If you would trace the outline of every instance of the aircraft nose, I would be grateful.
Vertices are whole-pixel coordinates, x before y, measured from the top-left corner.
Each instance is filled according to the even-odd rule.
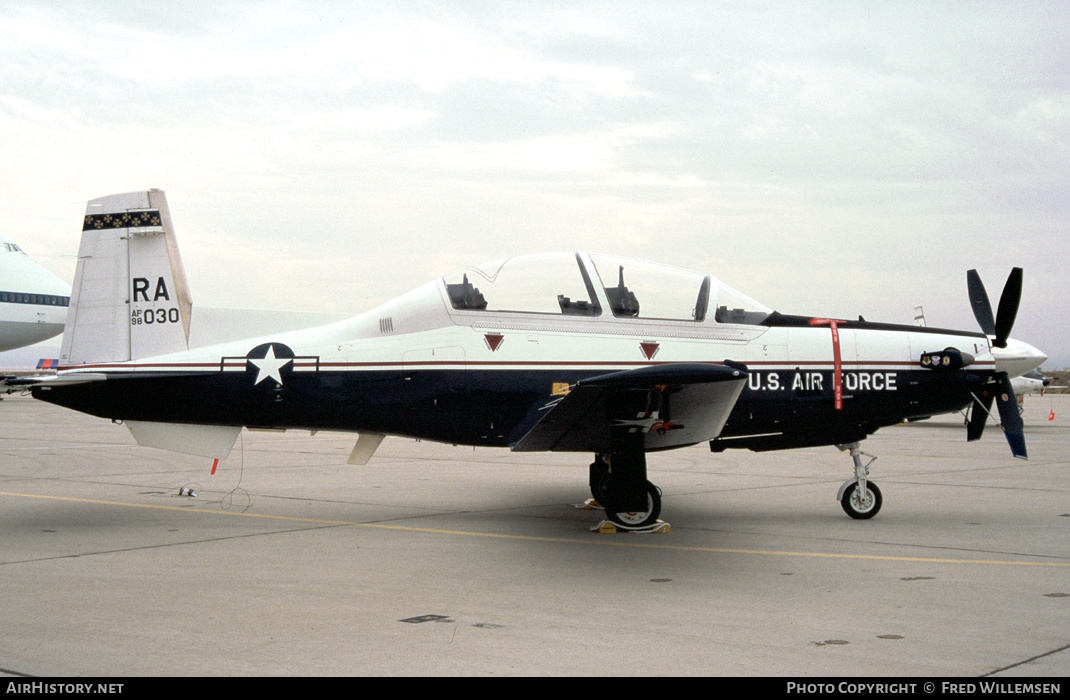
[[[1006,348],[999,348],[993,347],[991,352],[995,362],[997,371],[1006,372],[1008,376],[1015,377],[1037,368],[1049,358],[1036,347],[1024,342],[1009,337]]]

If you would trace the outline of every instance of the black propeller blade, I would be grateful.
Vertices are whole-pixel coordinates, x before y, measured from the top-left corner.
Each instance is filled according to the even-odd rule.
[[[1023,270],[1017,267],[1012,269],[1001,296],[996,317],[996,339],[994,344],[998,347],[1003,348],[1007,346],[1007,341],[1016,318],[1021,298],[1023,278]]]
[[[1015,267],[1012,271],[1006,283],[999,303],[997,315],[993,318],[992,307],[985,289],[976,270],[968,270],[967,275],[968,289],[971,303],[975,316],[983,332],[990,337],[994,335],[993,346],[1005,348],[1016,317],[1021,298],[1023,274],[1022,269]]]
[[[999,373],[987,379],[981,389],[980,396],[974,395],[975,399],[967,428],[967,440],[976,440],[980,438],[991,410],[992,402],[996,402],[1002,427],[1015,458],[1027,459],[1023,424],[1010,380],[1006,373]],[[1011,272],[1002,293],[995,319],[987,293],[976,270],[968,270],[967,275],[968,292],[975,316],[983,332],[991,338],[993,347],[1005,348],[1018,311],[1022,293],[1023,273],[1022,268],[1014,267]]]
[[[991,408],[994,398],[994,393],[986,386],[979,397],[975,397],[975,402],[971,409],[969,422],[967,426],[967,441],[973,441],[980,439],[989,416],[991,415]]]
[[[995,398],[1004,432],[1014,457],[1021,459],[1028,459],[1024,435],[1024,427],[1022,419],[1019,413],[1017,403],[1010,380],[1004,373],[998,380],[999,384],[997,393]]]
[[[975,403],[972,408],[967,429],[967,441],[978,440],[982,435],[986,422],[991,413],[991,406],[994,400],[997,405],[1002,427],[1014,457],[1021,459],[1028,459],[1024,435],[1024,425],[1018,410],[1017,403],[1010,380],[1005,373],[992,377],[983,385],[979,396],[975,394]]]
[[[967,279],[969,296],[975,317],[983,332],[989,336],[995,336],[995,323],[990,302],[983,284],[975,268],[967,271]]]

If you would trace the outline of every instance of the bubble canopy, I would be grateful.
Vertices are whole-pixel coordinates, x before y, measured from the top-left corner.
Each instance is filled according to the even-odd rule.
[[[748,324],[761,323],[773,310],[706,275],[665,265],[609,255],[557,252],[505,258],[464,268],[443,278],[451,306],[458,311],[525,313],[588,316],[610,315],[617,318]]]

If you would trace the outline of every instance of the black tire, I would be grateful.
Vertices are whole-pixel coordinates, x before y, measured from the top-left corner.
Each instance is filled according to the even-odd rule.
[[[590,484],[591,495],[597,503],[604,505],[608,496],[608,492],[607,487],[610,476],[609,467],[601,458],[596,458],[596,461],[590,465],[591,472],[590,479]]]
[[[648,510],[640,512],[619,512],[609,504],[603,503],[606,507],[606,515],[609,520],[626,528],[642,528],[656,523],[660,514],[662,502],[660,489],[647,480],[646,485]]]
[[[855,519],[870,519],[878,513],[882,505],[882,495],[880,490],[874,482],[867,480],[866,499],[856,498],[858,482],[853,483],[847,487],[841,500],[842,509],[851,517]]]

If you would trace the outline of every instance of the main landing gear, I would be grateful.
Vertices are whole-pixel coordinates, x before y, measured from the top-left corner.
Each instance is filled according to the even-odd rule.
[[[840,488],[837,497],[846,513],[854,519],[870,519],[878,513],[882,505],[882,494],[875,483],[868,480],[869,466],[877,458],[871,455],[869,461],[863,464],[861,458],[864,453],[860,450],[860,442],[854,442],[836,446],[842,451],[849,451],[854,463],[855,477],[846,481]]]
[[[657,523],[661,508],[661,491],[646,479],[645,453],[639,450],[617,453],[596,455],[595,460],[590,466],[590,485],[592,497],[605,508],[607,518],[620,527],[631,530],[647,528]]]

